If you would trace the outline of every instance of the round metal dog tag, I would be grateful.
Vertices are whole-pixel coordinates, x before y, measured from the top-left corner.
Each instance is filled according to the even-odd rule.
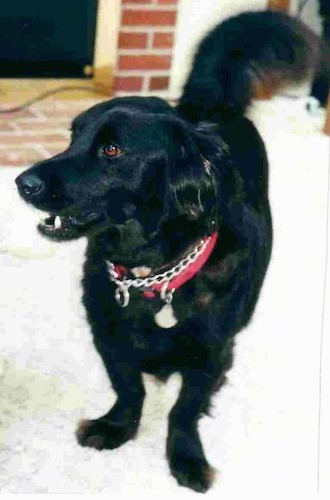
[[[156,323],[159,327],[167,329],[170,328],[174,327],[177,323],[178,322],[177,318],[176,318],[172,307],[171,304],[165,304],[158,313],[156,313],[154,318]]]

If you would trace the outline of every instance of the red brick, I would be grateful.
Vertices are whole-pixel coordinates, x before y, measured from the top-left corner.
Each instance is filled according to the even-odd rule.
[[[118,47],[121,49],[128,49],[126,48],[139,49],[146,48],[147,44],[147,37],[148,37],[147,33],[130,33],[126,32],[124,33],[120,33],[118,43]]]
[[[149,83],[149,90],[164,90],[168,89],[169,83],[169,77],[151,77]]]
[[[14,119],[25,118],[35,118],[36,115],[30,110],[26,109],[20,111],[9,113],[1,114],[0,117],[0,121],[2,122]],[[6,107],[1,105],[0,109],[4,109]]]
[[[122,17],[122,25],[129,25],[152,26],[171,26],[175,25],[176,19],[176,11],[161,10],[156,11],[148,10],[130,10],[126,9],[128,10],[123,10]]]
[[[63,120],[67,119],[68,121],[69,122],[82,111],[87,108],[84,107],[83,109],[79,109],[79,111],[77,108],[65,110],[59,109],[55,109],[43,110],[43,116],[48,119],[50,118],[54,118],[55,117],[60,119]]]
[[[150,55],[128,56],[119,56],[118,68],[121,70],[165,70],[170,69],[171,65],[171,56]]]
[[[173,31],[168,33],[155,33],[153,39],[153,47],[156,48],[171,48],[173,45],[174,39],[174,35]]]
[[[31,147],[32,148],[23,148],[11,150],[0,150],[0,165],[3,166],[20,167],[18,166],[28,165],[32,164],[40,160],[45,158],[40,151]]]
[[[43,144],[43,148],[48,154],[47,153],[47,158],[51,157],[63,152],[67,149],[68,145],[67,143],[59,143],[57,144]]]
[[[14,130],[13,126],[9,123],[10,124],[0,122],[0,132],[12,132]],[[1,142],[1,138],[0,136],[0,140]]]
[[[115,78],[114,87],[114,91],[140,91],[142,88],[143,81],[143,77],[117,77]]]
[[[173,5],[178,3],[178,0],[158,0],[158,4],[164,5],[168,4],[169,5]]]
[[[96,104],[103,101],[103,97],[93,98],[89,97],[89,87],[87,91],[80,90],[78,86],[76,91],[79,96],[73,99],[55,100],[54,102],[50,101],[44,101],[34,105],[34,109],[37,111],[39,116],[45,110],[49,111],[53,110],[60,111],[58,110],[68,111],[66,110],[72,111],[72,109],[78,110],[83,110]]]
[[[57,119],[50,119],[43,121],[30,120],[24,121],[17,121],[16,126],[18,131],[27,132],[40,131],[38,132],[47,131],[51,133],[55,129],[63,129],[63,131],[67,131],[69,128],[69,124],[67,119],[61,119],[55,118]]]
[[[39,144],[46,143],[64,142],[65,138],[64,134],[58,134],[52,132],[48,134],[47,133],[38,135],[34,134],[30,135],[26,134],[16,134],[18,135],[10,134],[2,134],[0,137],[0,142],[2,146],[7,145],[15,145],[19,146],[23,144]]]

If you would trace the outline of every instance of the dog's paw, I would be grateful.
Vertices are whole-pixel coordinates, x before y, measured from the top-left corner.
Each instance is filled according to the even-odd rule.
[[[201,493],[205,493],[212,485],[215,479],[216,474],[216,470],[209,465],[205,460],[197,458],[193,458],[178,456],[170,458],[170,466],[172,474],[180,485],[187,487]]]
[[[136,428],[115,425],[103,418],[95,420],[83,420],[80,422],[76,431],[76,438],[81,446],[94,448],[98,450],[107,449],[113,449],[119,447],[127,441],[135,436],[136,432]]]

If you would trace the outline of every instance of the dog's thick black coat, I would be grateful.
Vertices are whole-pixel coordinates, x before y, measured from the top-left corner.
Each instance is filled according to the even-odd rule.
[[[174,371],[182,375],[182,386],[178,399],[169,416],[167,455],[171,471],[179,483],[198,491],[207,491],[213,475],[204,454],[197,427],[199,416],[208,410],[211,394],[223,384],[225,372],[232,366],[234,337],[249,321],[257,300],[271,254],[272,229],[268,195],[268,167],[264,145],[254,125],[242,113],[253,96],[252,83],[255,75],[247,69],[252,66],[258,74],[284,71],[286,80],[297,78],[297,67],[306,72],[302,47],[308,47],[303,27],[281,14],[253,13],[231,19],[211,33],[202,44],[181,100],[176,110],[160,99],[136,97],[116,99],[94,106],[73,121],[71,145],[65,152],[36,165],[17,179],[20,193],[28,202],[51,214],[38,229],[48,237],[60,241],[85,235],[88,239],[83,282],[83,299],[96,347],[103,361],[118,399],[107,414],[96,420],[83,421],[78,428],[77,437],[80,444],[100,449],[117,447],[134,437],[138,429],[145,393],[141,373],[151,373],[164,380]],[[206,264],[197,275],[174,293],[173,307],[178,323],[170,329],[159,328],[153,318],[162,306],[160,295],[148,300],[139,290],[131,290],[129,306],[121,308],[114,299],[115,284],[110,281],[107,262],[117,263],[129,270],[141,266],[157,269],[176,260],[199,240],[215,231],[219,233],[217,244]],[[246,36],[257,35],[260,23],[272,30],[273,38],[251,55],[252,45],[247,47]],[[278,46],[285,33],[285,55],[289,47],[292,59],[289,65]],[[56,215],[61,217],[61,227],[54,223]]]

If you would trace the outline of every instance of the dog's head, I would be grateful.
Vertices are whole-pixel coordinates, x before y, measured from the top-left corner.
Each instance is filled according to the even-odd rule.
[[[191,220],[207,215],[215,216],[219,197],[217,192],[219,169],[214,167],[216,162],[225,157],[225,148],[216,134],[208,126],[195,127],[181,119],[165,101],[157,98],[134,98],[116,99],[97,105],[75,118],[72,124],[72,140],[67,150],[48,160],[38,163],[18,177],[16,181],[20,194],[29,204],[50,214],[39,226],[39,230],[48,237],[60,241],[91,234],[98,228],[123,223],[129,219],[137,219],[144,227],[154,231],[162,218],[179,215]]]

